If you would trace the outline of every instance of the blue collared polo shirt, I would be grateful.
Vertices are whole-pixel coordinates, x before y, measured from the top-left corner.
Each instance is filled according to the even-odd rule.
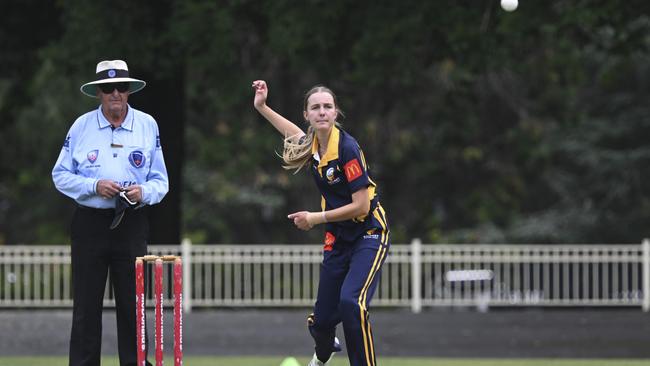
[[[150,205],[159,203],[169,190],[168,176],[160,143],[158,125],[152,116],[128,106],[128,111],[124,121],[120,127],[113,129],[103,114],[100,107],[81,116],[72,125],[67,135],[60,153],[52,171],[53,182],[58,190],[81,205],[94,208],[115,208],[115,198],[105,199],[95,193],[97,181],[101,179],[110,179],[125,187],[135,184],[141,185],[144,203]]]

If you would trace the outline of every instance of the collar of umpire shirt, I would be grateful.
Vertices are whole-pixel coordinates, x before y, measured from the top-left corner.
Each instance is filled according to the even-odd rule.
[[[132,109],[128,103],[127,105],[127,114],[125,118],[120,127],[129,131],[132,131],[133,129],[134,114]],[[100,104],[97,110],[98,127],[101,129],[112,126],[106,118],[102,112]]]

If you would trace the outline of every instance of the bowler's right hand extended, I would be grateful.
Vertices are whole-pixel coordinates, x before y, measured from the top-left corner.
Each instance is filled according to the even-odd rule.
[[[96,191],[97,195],[101,196],[102,198],[107,199],[114,197],[118,194],[120,190],[120,186],[116,182],[106,179],[102,179],[97,182],[96,187]]]
[[[268,93],[268,88],[266,82],[262,80],[257,80],[253,82],[252,87],[255,91],[254,104],[255,108],[259,108],[265,105]]]

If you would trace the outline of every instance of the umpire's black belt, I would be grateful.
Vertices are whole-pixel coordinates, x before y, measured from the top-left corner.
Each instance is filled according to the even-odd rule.
[[[115,213],[115,209],[111,208],[94,208],[81,205],[77,205],[77,208],[82,211],[90,212],[103,216],[109,217],[113,217]]]
[[[116,207],[114,208],[102,209],[104,208],[93,208],[81,205],[78,205],[78,208],[82,211],[110,218],[113,219],[109,227],[110,229],[114,229],[120,224],[125,213],[127,209],[139,208],[142,206],[132,206],[119,197],[116,201]]]

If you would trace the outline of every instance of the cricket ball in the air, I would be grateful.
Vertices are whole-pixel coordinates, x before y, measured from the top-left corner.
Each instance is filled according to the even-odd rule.
[[[501,0],[501,7],[506,11],[510,12],[515,11],[518,5],[518,0]]]

